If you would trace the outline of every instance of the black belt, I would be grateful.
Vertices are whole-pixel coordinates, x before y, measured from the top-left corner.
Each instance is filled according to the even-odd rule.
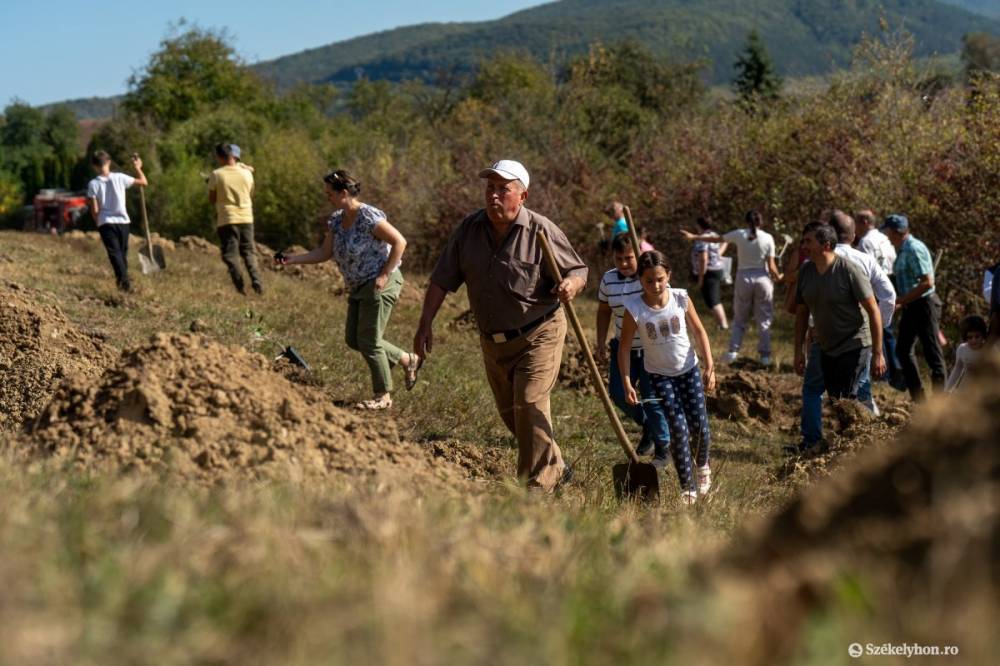
[[[528,333],[546,321],[554,317],[559,310],[558,306],[552,310],[539,318],[519,328],[507,330],[500,332],[487,335],[494,343],[501,343],[511,341]]]

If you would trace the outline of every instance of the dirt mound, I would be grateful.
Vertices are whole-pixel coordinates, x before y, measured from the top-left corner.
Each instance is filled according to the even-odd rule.
[[[598,395],[593,384],[585,353],[574,335],[568,335],[565,340],[563,357],[559,372],[558,379],[559,384],[565,388],[578,391],[586,395]],[[598,367],[606,384],[609,371],[608,363],[602,363],[598,360]]]
[[[450,465],[432,463],[428,451],[400,441],[394,422],[382,415],[363,416],[335,407],[321,391],[291,382],[271,370],[271,361],[238,347],[226,347],[198,334],[178,335],[157,334],[147,343],[125,351],[114,366],[96,381],[65,384],[39,418],[26,444],[34,451],[72,460],[79,466],[169,473],[186,479],[214,482],[233,474],[280,478],[335,474],[354,477],[399,472],[421,480],[465,475]]]
[[[0,283],[0,430],[13,430],[32,420],[50,398],[60,382],[69,377],[97,377],[117,354],[101,333],[84,331],[69,321],[48,296],[12,283]]]
[[[181,236],[177,242],[179,246],[186,249],[208,253],[219,253],[220,251],[218,246],[199,236],[188,235],[186,236]]]
[[[983,628],[982,617],[996,616],[1000,594],[1000,578],[995,564],[1000,558],[1000,447],[996,446],[1000,423],[1000,362],[993,361],[989,375],[951,396],[938,397],[922,406],[911,427],[889,446],[875,447],[855,459],[850,466],[824,482],[810,487],[748,540],[743,540],[727,562],[742,582],[753,589],[750,622],[759,625],[745,632],[759,637],[758,649],[786,651],[808,615],[840,604],[845,579],[864,590],[864,596],[899,625],[914,629],[914,616],[926,633],[919,642],[933,644],[935,638],[962,645],[962,655],[967,655],[963,637]],[[879,604],[880,595],[891,593],[892,608]],[[860,426],[851,415],[845,432]],[[903,620],[895,613],[911,614]]]
[[[710,414],[726,419],[741,420],[755,418],[765,422],[771,422],[774,416],[775,391],[772,386],[768,375],[741,370],[734,373],[720,377],[715,393],[706,397],[706,404]]]
[[[457,440],[450,440],[430,443],[429,448],[434,458],[446,461],[463,469],[472,478],[482,480],[513,479],[516,475],[516,455],[513,449],[506,449],[494,447],[486,447],[463,443]]]

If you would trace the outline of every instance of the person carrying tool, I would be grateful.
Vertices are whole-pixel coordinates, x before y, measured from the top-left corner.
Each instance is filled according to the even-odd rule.
[[[780,281],[782,277],[775,263],[775,243],[772,235],[762,230],[763,217],[757,210],[751,210],[746,213],[746,227],[730,231],[723,235],[702,233],[698,235],[682,229],[681,234],[688,240],[719,244],[725,242],[734,244],[737,248],[738,269],[735,284],[732,329],[728,352],[723,356],[723,363],[732,363],[736,360],[752,311],[759,330],[759,341],[758,348],[761,364],[767,366],[771,364],[771,347],[770,330],[773,318],[773,301],[774,281]]]
[[[485,208],[467,216],[453,233],[432,274],[424,300],[421,318],[413,343],[416,352],[421,358],[431,353],[433,344],[432,323],[446,296],[464,284],[480,333],[480,343],[487,376],[500,417],[518,442],[518,476],[529,485],[549,492],[571,475],[554,436],[550,414],[550,393],[557,379],[567,327],[566,316],[559,303],[571,301],[586,285],[588,269],[557,224],[524,206],[530,184],[528,171],[517,161],[502,159],[478,174],[485,180]],[[541,229],[547,236],[563,279],[557,284],[543,268],[543,253],[537,234]]]
[[[669,284],[671,272],[669,262],[661,252],[645,252],[639,257],[638,272],[643,292],[626,300],[621,343],[618,353],[624,390],[629,404],[638,404],[639,398],[631,380],[631,343],[637,332],[643,344],[643,363],[657,397],[661,399],[669,424],[672,455],[682,490],[682,502],[691,504],[711,489],[711,472],[709,464],[710,430],[704,390],[713,391],[715,386],[714,364],[708,337],[686,290],[671,288]],[[704,377],[698,366],[698,358],[688,336],[690,328],[705,366]],[[691,438],[695,441],[694,471],[692,468]]]
[[[136,172],[136,178],[124,173],[110,171],[111,159],[108,153],[100,149],[92,155],[91,162],[97,176],[88,183],[87,195],[88,207],[98,226],[98,231],[113,269],[119,291],[128,292],[132,289],[128,274],[127,260],[130,226],[130,219],[127,212],[125,190],[134,185],[146,187],[149,183],[142,169],[142,160],[136,155],[131,159]]]
[[[388,222],[383,211],[360,200],[361,183],[344,170],[333,170],[323,178],[325,193],[334,210],[328,222],[328,230],[321,245],[306,254],[287,256],[280,252],[274,257],[277,264],[312,264],[334,259],[348,287],[348,311],[345,324],[345,337],[347,346],[361,353],[370,369],[374,398],[357,403],[354,407],[364,410],[382,410],[392,407],[391,392],[393,388],[391,369],[399,364],[405,369],[405,386],[409,391],[415,384],[422,361],[415,353],[407,353],[382,337],[402,288],[401,260],[407,244],[401,233]]]
[[[920,340],[923,353],[931,372],[931,380],[935,390],[943,390],[947,372],[943,353],[939,340],[939,326],[942,304],[935,290],[933,262],[929,248],[910,233],[908,220],[904,215],[894,214],[886,216],[882,230],[888,237],[897,251],[894,269],[897,292],[896,310],[901,311],[896,348],[896,356],[901,365],[906,387],[914,401],[922,399],[925,395],[914,352],[916,341]]]
[[[258,294],[263,294],[263,287],[257,261],[254,240],[254,222],[252,204],[254,189],[253,169],[240,164],[241,150],[236,144],[220,143],[215,146],[215,156],[219,166],[208,178],[208,196],[216,210],[217,229],[221,247],[222,258],[227,267],[234,286],[241,294],[245,294],[245,283],[238,260],[242,257],[254,291]]]
[[[608,361],[608,330],[613,319],[615,333],[610,341],[610,357],[608,377],[608,393],[618,408],[642,428],[642,437],[635,451],[640,455],[655,454],[654,464],[661,466],[665,462],[669,445],[669,431],[665,416],[657,399],[653,396],[648,376],[642,363],[642,344],[637,332],[633,337],[631,359],[631,382],[638,383],[645,398],[636,405],[629,404],[626,400],[618,360],[622,322],[625,311],[624,301],[643,292],[636,274],[637,268],[636,256],[627,233],[618,235],[611,241],[615,267],[607,271],[602,277],[598,293],[599,302],[596,323],[597,335],[596,356],[600,362]]]

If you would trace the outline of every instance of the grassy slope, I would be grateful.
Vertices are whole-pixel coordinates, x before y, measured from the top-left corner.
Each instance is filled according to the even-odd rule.
[[[569,458],[578,458],[577,483],[556,497],[529,496],[506,482],[484,482],[481,493],[463,496],[432,488],[421,494],[377,486],[243,485],[211,490],[177,487],[146,478],[95,478],[38,464],[26,467],[0,454],[0,663],[147,663],[153,654],[157,663],[355,663],[360,659],[391,663],[661,663],[673,657],[724,655],[730,638],[724,621],[730,599],[702,599],[687,566],[729,543],[738,530],[782,504],[793,491],[772,478],[786,435],[713,419],[717,488],[709,501],[690,511],[679,506],[672,472],[665,482],[667,500],[659,507],[618,506],[609,487],[609,466],[622,459],[596,399],[557,388],[553,411],[559,439]],[[143,340],[156,331],[183,331],[198,317],[218,339],[272,353],[291,342],[314,364],[334,400],[355,400],[368,392],[367,369],[341,342],[345,301],[318,285],[268,273],[265,299],[236,297],[216,256],[181,250],[168,254],[169,271],[153,279],[136,275],[138,290],[121,308],[105,305],[113,295],[109,269],[99,242],[5,232],[0,235],[0,277],[54,293],[71,320],[107,330],[121,347]],[[451,437],[482,447],[498,447],[512,469],[514,452],[493,408],[473,333],[450,330],[445,324],[464,309],[462,297],[444,307],[436,326],[437,350],[413,393],[399,392],[395,416],[405,436],[419,442]],[[846,610],[810,622],[801,636],[803,656],[818,645],[844,645],[872,620]],[[407,344],[420,309],[415,293],[398,305],[386,337]],[[777,361],[789,362],[787,318],[779,318]],[[596,304],[591,297],[580,301],[583,319],[591,328]],[[891,600],[873,610],[892,614]]]

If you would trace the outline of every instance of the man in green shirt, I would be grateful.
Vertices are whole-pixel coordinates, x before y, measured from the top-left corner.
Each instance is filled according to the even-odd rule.
[[[834,251],[838,238],[835,230],[827,224],[813,223],[807,226],[803,236],[802,249],[810,260],[800,268],[797,283],[797,305],[795,335],[795,370],[801,376],[805,369],[804,342],[811,314],[814,321],[814,331],[821,350],[821,362],[826,392],[832,398],[856,398],[860,383],[870,362],[872,375],[877,378],[885,372],[885,363],[882,353],[882,328],[881,317],[869,281],[860,266],[837,255]]]

